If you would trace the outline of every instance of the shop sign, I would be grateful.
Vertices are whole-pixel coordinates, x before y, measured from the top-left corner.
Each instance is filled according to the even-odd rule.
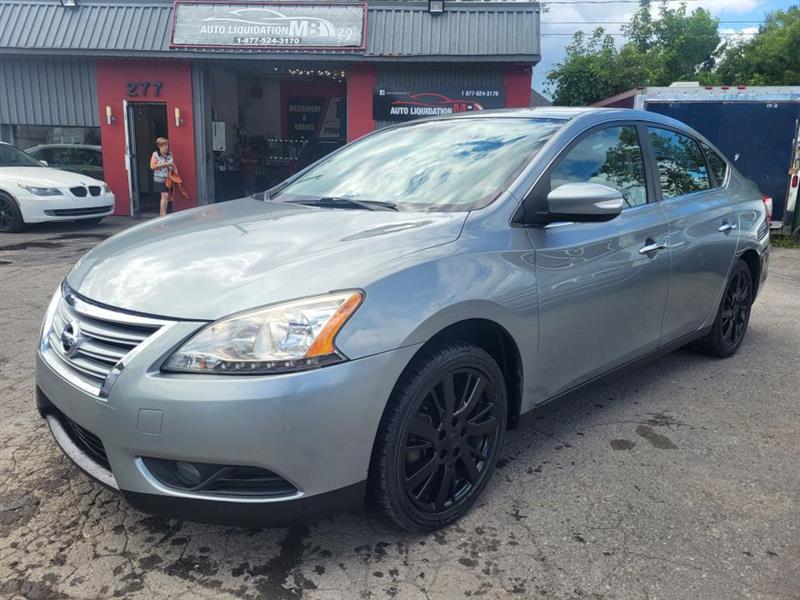
[[[296,97],[288,99],[288,134],[290,138],[299,139],[315,139],[317,136],[317,132],[327,100],[326,98],[301,98]]]
[[[300,49],[363,49],[365,40],[366,4],[307,4],[243,2],[220,3],[176,0],[174,7],[171,48],[201,47],[215,48]]]
[[[498,108],[503,108],[505,104],[503,89],[486,89],[442,88],[423,90],[395,90],[375,87],[373,101],[373,118],[378,121],[405,121],[421,118]]]

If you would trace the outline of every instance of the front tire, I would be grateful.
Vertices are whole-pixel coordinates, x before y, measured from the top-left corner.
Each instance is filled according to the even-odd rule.
[[[707,335],[696,342],[695,348],[703,353],[720,358],[726,358],[732,356],[742,344],[749,322],[753,297],[753,283],[749,267],[743,260],[739,259],[734,266],[723,296],[713,327]]]
[[[429,532],[449,525],[464,515],[479,497],[491,478],[501,449],[507,422],[507,396],[503,374],[494,359],[481,348],[464,342],[456,342],[421,352],[403,373],[390,398],[379,429],[370,469],[369,488],[370,500],[401,528],[413,532]]]
[[[25,226],[20,210],[13,198],[4,193],[0,192],[0,232],[7,233],[14,233],[22,231]]]

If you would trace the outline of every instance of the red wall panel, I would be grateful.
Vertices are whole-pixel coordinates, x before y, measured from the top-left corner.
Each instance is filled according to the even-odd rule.
[[[116,196],[115,214],[129,215],[131,207],[127,174],[123,102],[157,102],[166,104],[168,129],[171,148],[182,178],[184,187],[190,196],[189,201],[177,192],[174,197],[174,210],[182,210],[196,205],[196,173],[192,102],[191,70],[188,62],[124,60],[98,60],[96,64],[97,87],[105,179]],[[159,96],[155,98],[152,86],[147,97],[129,97],[127,82],[164,82]],[[109,125],[106,116],[106,106],[110,106],[116,122]],[[183,125],[176,126],[174,108],[180,108]],[[152,147],[139,150],[151,154],[156,149],[154,139]]]
[[[507,66],[504,70],[504,83],[507,108],[526,108],[530,106],[530,102],[532,83],[532,71],[530,67],[520,66]]]
[[[374,130],[376,126],[373,116],[373,93],[377,78],[375,67],[371,65],[358,65],[348,69],[347,82],[347,141],[352,141]]]

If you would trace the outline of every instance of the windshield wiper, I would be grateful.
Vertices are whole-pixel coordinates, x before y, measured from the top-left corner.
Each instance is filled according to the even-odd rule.
[[[341,207],[345,206],[367,210],[381,210],[398,211],[398,206],[390,202],[366,200],[359,200],[343,197],[322,197],[317,199],[301,200],[292,200],[287,202],[299,203],[311,206],[334,207]]]

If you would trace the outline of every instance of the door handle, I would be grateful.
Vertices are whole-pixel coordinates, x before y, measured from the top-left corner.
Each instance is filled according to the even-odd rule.
[[[729,231],[737,229],[737,225],[725,222],[718,228],[719,233],[720,232],[726,233]]]
[[[666,243],[662,242],[654,242],[646,245],[639,249],[639,254],[645,255],[665,249],[668,247]]]

